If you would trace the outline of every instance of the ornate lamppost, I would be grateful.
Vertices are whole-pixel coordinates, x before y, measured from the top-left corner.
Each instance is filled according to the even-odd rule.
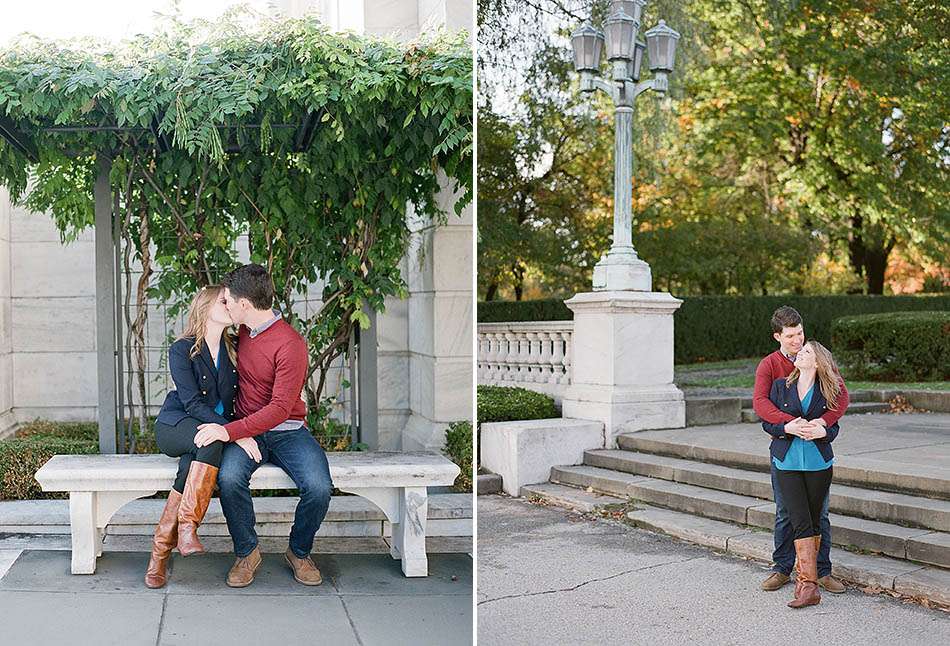
[[[650,266],[638,257],[632,243],[632,128],[634,100],[644,92],[651,89],[661,96],[668,90],[668,76],[673,70],[676,46],[680,35],[660,20],[658,25],[644,33],[646,42],[637,39],[646,0],[613,0],[602,32],[586,22],[572,34],[575,70],[580,74],[580,89],[584,92],[603,91],[611,97],[615,106],[614,220],[612,246],[594,267],[593,290],[621,290],[652,291],[652,282]],[[606,45],[606,58],[610,64],[610,81],[600,77],[600,59]],[[644,52],[648,55],[651,79],[640,81]]]

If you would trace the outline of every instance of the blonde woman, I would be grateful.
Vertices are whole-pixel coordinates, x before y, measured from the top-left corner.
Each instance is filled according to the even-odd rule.
[[[167,455],[180,458],[177,476],[154,534],[152,551],[145,578],[146,587],[157,588],[165,586],[167,561],[176,546],[183,556],[205,552],[196,532],[204,517],[217,479],[224,443],[218,440],[199,447],[194,442],[199,425],[209,423],[226,424],[234,419],[234,403],[238,390],[238,376],[236,370],[236,341],[227,331],[232,321],[225,303],[225,289],[218,284],[201,288],[189,307],[186,327],[182,334],[169,348],[169,368],[176,388],[168,393],[157,419],[155,430],[158,447]]]
[[[776,469],[777,481],[787,508],[794,536],[797,575],[794,599],[787,605],[797,608],[818,604],[821,600],[817,574],[817,557],[821,539],[820,522],[823,503],[828,495],[833,475],[834,455],[831,444],[840,431],[837,421],[827,428],[819,423],[809,423],[829,411],[835,411],[841,402],[841,377],[833,357],[829,350],[815,340],[807,341],[795,357],[794,368],[788,376],[773,381],[769,398],[778,409],[794,417],[793,424],[763,422],[763,428],[773,436],[770,448],[771,459]]]

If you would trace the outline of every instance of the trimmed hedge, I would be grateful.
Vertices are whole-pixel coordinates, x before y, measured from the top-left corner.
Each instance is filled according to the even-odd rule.
[[[68,498],[68,493],[44,493],[34,478],[35,472],[53,456],[59,454],[91,454],[98,453],[98,441],[90,441],[86,439],[37,435],[33,436],[12,438],[0,442],[0,500]]]
[[[839,317],[882,312],[909,311],[950,311],[950,294],[925,294],[918,295],[879,296],[875,295],[699,296],[682,297],[683,303],[674,316],[674,362],[681,364],[764,356],[777,348],[769,326],[771,315],[780,305],[793,306],[803,316],[806,338],[815,338],[832,349],[832,322]],[[558,299],[518,302],[479,302],[477,312],[478,322],[573,320],[573,313]]]
[[[923,311],[919,312],[895,312],[843,317],[833,323],[832,339],[838,360],[852,379],[891,381],[934,381],[950,379],[950,311]]]
[[[514,421],[552,418],[561,417],[553,399],[545,394],[518,387],[479,385],[477,389],[477,421],[479,425],[486,422]]]
[[[466,420],[454,422],[447,428],[444,449],[446,453],[454,463],[460,467],[460,473],[457,477],[452,487],[454,491],[465,493],[472,493],[473,453],[473,438],[472,423]]]

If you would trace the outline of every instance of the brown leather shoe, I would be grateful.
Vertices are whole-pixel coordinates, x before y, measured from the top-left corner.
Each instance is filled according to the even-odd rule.
[[[813,536],[794,540],[798,564],[798,583],[796,590],[795,598],[786,605],[792,608],[798,608],[819,604],[821,599],[817,581],[817,542]]]
[[[322,584],[322,575],[308,554],[306,558],[298,558],[289,547],[285,553],[285,560],[291,568],[296,581],[305,585],[315,586]]]
[[[256,571],[262,563],[262,559],[259,547],[255,547],[246,557],[238,557],[228,574],[226,582],[229,587],[245,587],[252,583]]]
[[[774,591],[778,590],[787,583],[789,582],[790,577],[780,572],[772,572],[763,582],[761,585],[761,589],[767,591]]]
[[[177,547],[182,556],[204,553],[205,550],[198,537],[196,531],[206,513],[218,474],[218,468],[199,461],[192,461],[189,470],[182,496],[182,500],[178,513],[178,536]]]
[[[846,587],[831,575],[828,575],[817,580],[821,588],[831,593],[840,594],[846,592]]]
[[[166,569],[168,561],[177,541],[177,533],[178,511],[182,495],[172,489],[169,494],[153,536],[153,544],[145,578],[145,585],[150,588],[160,588],[164,586],[167,580]]]

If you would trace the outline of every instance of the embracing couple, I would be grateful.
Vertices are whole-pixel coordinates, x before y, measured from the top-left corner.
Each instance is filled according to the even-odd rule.
[[[779,344],[779,350],[765,357],[756,368],[752,406],[772,439],[770,447],[771,479],[776,508],[774,535],[773,572],[762,584],[762,590],[776,591],[788,582],[794,564],[796,575],[794,598],[788,605],[797,608],[818,604],[821,598],[819,587],[834,593],[845,592],[844,586],[831,576],[832,565],[830,560],[831,530],[828,514],[829,493],[833,474],[834,453],[831,446],[839,431],[839,420],[849,405],[849,395],[830,350],[813,339],[805,342],[802,318],[795,309],[784,305],[776,310],[771,319],[773,337]]]
[[[299,583],[318,586],[323,578],[310,556],[314,538],[326,514],[333,487],[326,454],[305,425],[306,404],[301,395],[309,367],[306,340],[273,309],[274,282],[262,265],[248,264],[234,270],[219,284],[201,288],[191,303],[184,332],[169,348],[169,368],[176,388],[167,395],[154,427],[159,450],[179,459],[178,473],[155,531],[144,584],[153,589],[164,586],[167,579],[167,564],[174,547],[184,556],[205,552],[196,531],[203,519],[216,485],[237,559],[227,575],[226,584],[235,588],[249,585],[262,561],[255,525],[255,515],[249,485],[252,474],[261,463],[270,462],[282,468],[295,483],[300,495],[284,558]],[[237,327],[236,337],[228,330]]]

